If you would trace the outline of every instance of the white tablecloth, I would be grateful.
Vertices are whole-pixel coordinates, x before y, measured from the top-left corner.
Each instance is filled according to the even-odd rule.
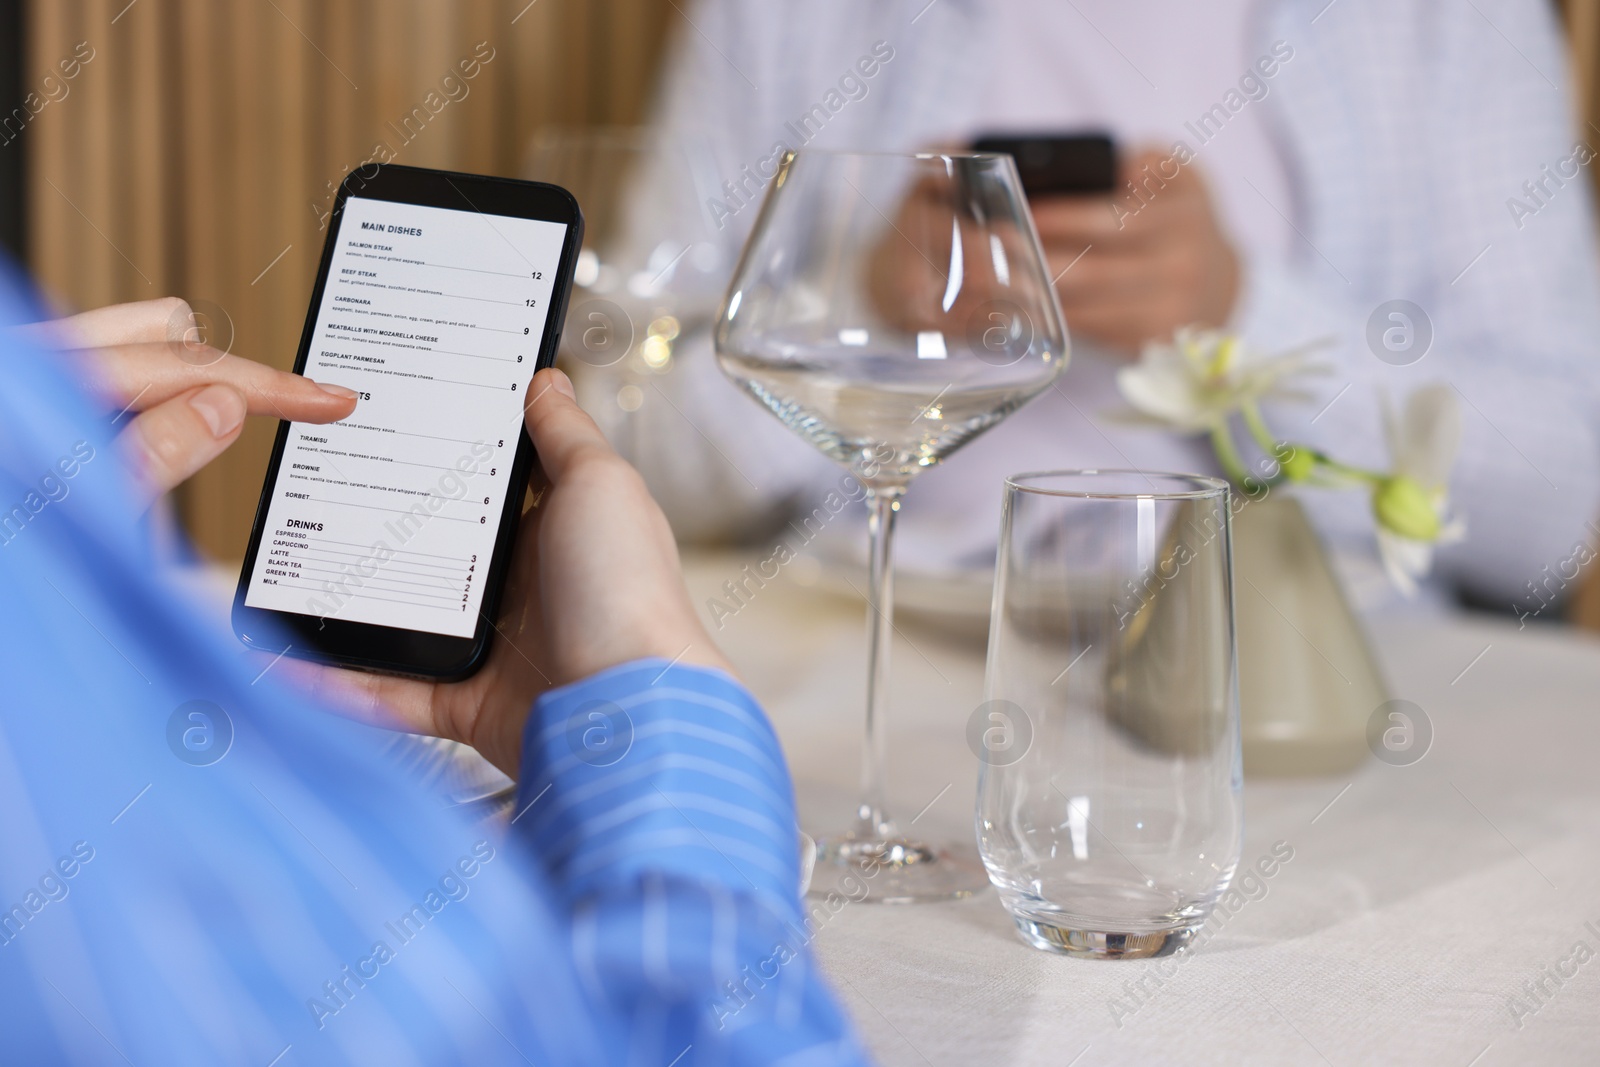
[[[849,904],[819,926],[814,946],[870,1046],[884,1064],[991,1065],[1215,1064],[1330,1065],[1393,1063],[1487,1066],[1600,1063],[1600,640],[1558,629],[1484,619],[1376,624],[1372,635],[1395,695],[1418,704],[1436,733],[1426,757],[1405,768],[1370,761],[1351,777],[1246,783],[1245,864],[1285,841],[1294,854],[1201,950],[1172,961],[1101,962],[1047,955],[1022,945],[992,890],[965,902],[911,907]],[[726,608],[715,635],[768,710],[786,744],[807,829],[841,828],[853,810],[859,759],[865,662],[863,607],[801,586],[802,563],[735,602],[721,588],[751,559],[715,556],[689,560],[690,587],[702,605],[719,593]],[[925,807],[916,831],[971,840],[977,762],[963,741],[967,717],[982,699],[983,646],[905,621],[894,651],[892,790],[902,822]]]

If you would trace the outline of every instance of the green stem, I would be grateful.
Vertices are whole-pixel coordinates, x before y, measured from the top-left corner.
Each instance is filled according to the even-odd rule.
[[[1374,485],[1383,482],[1388,476],[1381,472],[1376,472],[1344,464],[1334,460],[1323,453],[1314,453],[1319,463],[1335,473],[1340,474]]]
[[[1241,414],[1255,441],[1269,456],[1276,456],[1280,446],[1266,425],[1257,406],[1252,401],[1240,406]],[[1351,466],[1336,461],[1320,451],[1308,450],[1318,464],[1333,472],[1371,484],[1378,484],[1386,478],[1385,474]]]
[[[1258,446],[1269,456],[1276,456],[1279,443],[1266,426],[1258,408],[1252,401],[1242,404],[1240,410],[1246,425]]]
[[[1228,427],[1227,420],[1221,420],[1211,430],[1211,440],[1213,449],[1220,464],[1228,478],[1242,489],[1249,491],[1249,483],[1261,482],[1249,475],[1238,452]]]

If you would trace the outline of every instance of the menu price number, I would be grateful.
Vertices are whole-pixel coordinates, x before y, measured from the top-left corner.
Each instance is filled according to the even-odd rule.
[[[480,517],[480,525],[486,525],[488,516],[484,515]],[[497,472],[497,467],[490,467],[489,474],[492,478]],[[491,498],[486,496],[483,500],[485,507],[491,503]],[[499,443],[503,446],[503,439]],[[474,562],[477,556],[473,556]]]

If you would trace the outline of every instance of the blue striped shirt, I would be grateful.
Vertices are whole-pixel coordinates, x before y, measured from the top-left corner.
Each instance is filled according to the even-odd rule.
[[[775,735],[749,694],[724,674],[652,661],[628,664],[541,697],[529,719],[520,793],[510,827],[470,822],[390,755],[389,734],[327,714],[217,625],[213,613],[173,594],[164,556],[135,512],[113,438],[127,420],[78,394],[39,352],[0,341],[7,382],[0,394],[0,980],[0,1063],[269,1064],[323,1064],[858,1064],[866,1059],[808,950],[809,931],[797,897],[798,863],[792,793]],[[0,283],[0,323],[31,317],[17,286]]]

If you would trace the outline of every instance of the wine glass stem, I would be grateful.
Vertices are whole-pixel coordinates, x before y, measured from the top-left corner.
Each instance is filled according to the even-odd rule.
[[[868,675],[865,744],[862,765],[862,799],[860,809],[858,834],[869,839],[885,840],[895,831],[887,811],[885,779],[886,769],[891,660],[890,653],[893,629],[893,578],[892,555],[894,523],[904,487],[892,486],[868,490],[870,557],[870,604],[868,616]]]

